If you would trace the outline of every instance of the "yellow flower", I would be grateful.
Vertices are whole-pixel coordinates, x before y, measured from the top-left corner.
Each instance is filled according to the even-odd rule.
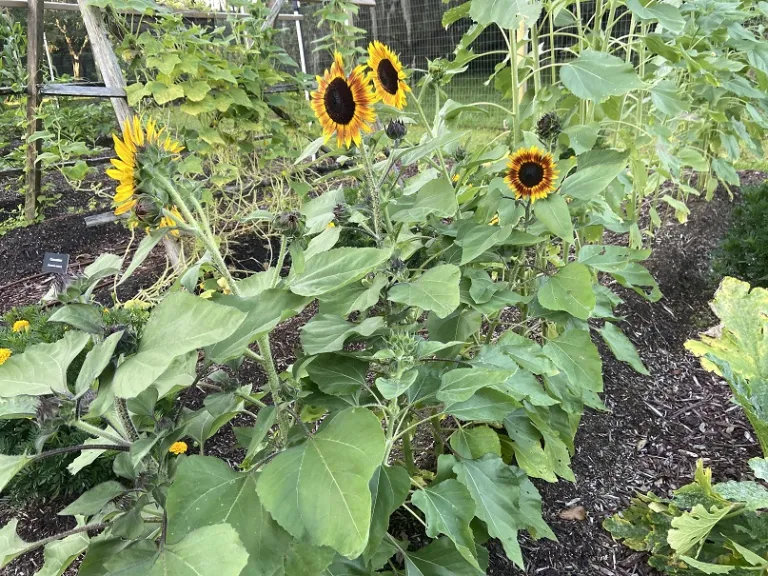
[[[147,302],[142,301],[133,299],[126,301],[123,305],[124,309],[131,310],[147,310],[152,306]]]
[[[0,365],[2,365],[11,357],[12,353],[13,352],[9,349],[5,348],[0,348]]]
[[[177,441],[170,446],[169,451],[171,453],[178,456],[187,452],[189,446],[185,442],[181,441]]]
[[[141,185],[136,179],[136,173],[138,169],[139,154],[143,149],[154,147],[173,155],[179,154],[183,149],[180,144],[169,137],[163,137],[163,130],[157,130],[155,121],[148,121],[145,131],[138,116],[134,116],[133,121],[126,121],[123,127],[123,140],[113,134],[113,139],[118,159],[111,159],[113,168],[107,170],[107,174],[120,183],[117,187],[113,199],[115,207],[115,214],[120,215],[133,209],[137,202],[137,194]]]
[[[223,294],[227,295],[231,294],[231,290],[227,280],[226,278],[222,277],[217,280],[217,284],[221,290]]]
[[[158,228],[171,228],[171,235],[178,237],[180,232],[176,229],[177,223],[184,223],[184,220],[180,212],[176,206],[173,206],[168,210],[173,217],[163,216],[160,221]]]
[[[458,182],[460,178],[459,174],[454,174],[452,177],[452,181],[454,182]]]
[[[407,100],[406,93],[412,91],[405,81],[406,75],[398,57],[389,47],[378,41],[373,41],[368,48],[368,66],[371,70],[368,75],[374,86],[377,97],[386,104],[401,110],[406,106]]]
[[[327,228],[335,228],[336,226],[336,225],[332,220],[327,226]]]
[[[349,147],[354,140],[357,145],[361,144],[362,132],[372,132],[370,125],[376,119],[373,105],[377,99],[364,77],[364,67],[357,66],[348,77],[345,75],[342,55],[337,52],[334,56],[334,62],[329,70],[325,71],[322,77],[318,76],[318,90],[312,93],[311,106],[322,127],[326,143],[336,133],[338,146]]]
[[[531,202],[545,198],[555,189],[555,181],[559,175],[552,154],[540,150],[534,146],[530,148],[521,148],[508,157],[507,171],[505,181],[514,194],[516,199],[523,199]]]
[[[29,331],[30,327],[30,322],[26,320],[22,319],[23,320],[18,320],[14,323],[12,327],[12,331],[16,333]]]
[[[499,216],[497,213],[489,222],[489,225],[495,225],[499,224],[500,221]]]

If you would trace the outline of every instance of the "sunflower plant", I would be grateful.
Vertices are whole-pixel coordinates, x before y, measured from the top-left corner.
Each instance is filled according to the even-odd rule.
[[[65,291],[51,320],[69,327],[59,341],[29,347],[0,365],[0,398],[51,406],[55,424],[90,431],[94,440],[76,447],[78,468],[113,453],[115,480],[96,487],[61,512],[75,516],[79,525],[64,534],[36,542],[23,542],[13,521],[0,529],[0,564],[43,545],[50,556],[67,542],[68,562],[85,551],[79,574],[180,574],[327,576],[334,574],[485,574],[488,561],[485,541],[497,537],[513,563],[525,564],[518,537],[522,530],[534,538],[556,538],[541,516],[541,498],[530,478],[575,480],[569,465],[576,430],[585,406],[601,410],[602,362],[592,335],[599,335],[618,358],[646,371],[613,310],[622,300],[609,286],[621,284],[655,301],[661,293],[642,263],[649,252],[601,244],[601,224],[610,205],[606,190],[626,168],[625,153],[599,148],[572,158],[546,133],[512,145],[503,136],[472,150],[460,146],[467,134],[456,121],[473,107],[442,99],[440,69],[434,68],[417,88],[391,48],[374,42],[365,63],[354,66],[338,54],[310,99],[322,136],[299,156],[307,159],[328,142],[342,169],[326,178],[324,193],[307,197],[297,212],[257,215],[280,236],[277,260],[267,270],[245,277],[234,276],[221,252],[200,187],[174,169],[179,160],[157,129],[134,121],[124,132],[115,174],[122,186],[115,204],[137,219],[144,202],[173,221],[184,242],[195,242],[205,253],[153,308],[141,330],[108,326],[81,283]],[[271,350],[271,335],[280,322],[313,308],[317,310],[300,330],[300,349],[291,365],[280,365]],[[149,234],[124,273],[121,258],[107,254],[88,278],[114,276],[122,283],[169,227]],[[206,442],[234,418],[249,425],[234,428],[243,452],[232,462],[205,455]],[[0,457],[0,488],[29,463],[48,455],[42,442],[39,453]],[[215,269],[217,288],[197,294],[202,264]],[[182,399],[192,385],[208,393],[194,411]],[[397,524],[410,525],[418,526],[420,547],[404,539]],[[428,120],[421,102],[434,97],[436,116]],[[424,135],[414,142],[407,131],[416,124]],[[42,417],[22,411],[16,417]]]

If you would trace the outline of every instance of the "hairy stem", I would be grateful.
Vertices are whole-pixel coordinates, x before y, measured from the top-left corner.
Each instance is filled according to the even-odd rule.
[[[115,406],[116,412],[125,431],[131,441],[134,442],[139,439],[139,434],[132,421],[128,410],[126,400],[123,398],[115,398],[114,404]]]
[[[54,449],[40,453],[31,459],[35,461],[50,457],[54,457],[59,455],[88,450],[130,451],[130,446],[123,445],[103,444],[80,444],[82,445],[71,446]]]
[[[103,438],[122,446],[130,446],[130,443],[118,436],[82,421],[77,421],[72,425],[76,428],[92,436]]]

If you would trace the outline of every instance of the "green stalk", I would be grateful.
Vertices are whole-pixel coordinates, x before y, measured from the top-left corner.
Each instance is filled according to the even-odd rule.
[[[382,239],[380,227],[381,227],[381,211],[379,190],[377,186],[373,168],[373,165],[368,148],[362,139],[361,146],[361,152],[365,162],[366,173],[372,201],[373,222],[377,245],[381,245]]]
[[[550,85],[555,85],[557,80],[556,75],[556,54],[555,39],[554,16],[550,8],[548,22],[549,20],[549,31],[550,53],[550,64],[552,67],[551,71]]]
[[[432,127],[427,120],[421,104],[417,98],[411,93],[411,95],[424,126],[428,133],[430,139],[434,139],[435,137]],[[438,159],[444,175],[449,182],[451,181],[450,173],[448,171],[442,152],[439,148],[437,151]],[[440,88],[436,86],[436,91]]]
[[[132,421],[127,408],[127,404],[125,399],[116,397],[114,403],[116,412],[125,431],[131,441],[136,442],[139,438],[139,434]]]
[[[403,456],[406,468],[410,476],[414,476],[417,472],[416,467],[414,461],[412,448],[411,443],[411,437],[410,433],[406,433],[402,438],[402,442]]]
[[[86,422],[78,420],[73,423],[74,427],[92,436],[102,438],[123,446],[129,446],[131,442],[128,442],[124,439],[103,430]]]
[[[282,269],[285,259],[287,251],[287,239],[285,235],[282,235],[281,238],[280,249],[277,262],[275,266],[275,273],[271,283],[271,288],[275,288],[280,280],[280,273]]]
[[[520,104],[518,67],[517,56],[518,58],[517,29],[509,29],[509,46],[511,65],[512,97],[512,112],[514,125],[513,130],[514,145],[516,146],[519,141],[521,136],[519,114]]]
[[[541,87],[541,73],[539,57],[539,36],[538,23],[535,21],[531,27],[531,50],[533,61],[534,94],[538,95]]]

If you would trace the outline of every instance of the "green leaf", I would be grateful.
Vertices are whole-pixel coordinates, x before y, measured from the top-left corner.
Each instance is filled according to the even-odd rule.
[[[606,322],[603,328],[597,329],[616,358],[621,361],[629,364],[640,374],[648,375],[650,374],[640,358],[634,345],[616,325],[610,322]]]
[[[117,497],[126,492],[126,490],[119,482],[113,481],[108,481],[98,485],[84,493],[76,500],[59,512],[59,515],[79,515],[90,516],[99,513],[105,505]]]
[[[210,92],[211,86],[205,81],[191,80],[182,84],[185,97],[192,102],[199,102],[205,99],[206,95]]]
[[[461,19],[469,16],[470,11],[471,1],[469,0],[462,4],[448,9],[444,13],[442,19],[442,26],[447,29],[454,23]]]
[[[377,274],[368,286],[363,283],[350,284],[338,290],[328,293],[320,297],[320,312],[324,314],[332,314],[340,316],[346,316],[356,311],[365,311],[379,302],[381,291],[389,283],[386,274]]]
[[[172,544],[167,544],[160,550],[150,541],[142,540],[103,562],[108,575],[131,576],[197,576],[213,574],[217,576],[239,576],[248,562],[248,554],[241,542],[236,531],[227,524],[201,527],[180,541]]]
[[[89,543],[89,539],[87,533],[79,533],[51,543],[45,546],[43,567],[34,576],[61,576],[67,569],[87,548]]]
[[[480,576],[486,573],[484,569],[479,570],[467,561],[456,548],[449,538],[439,538],[417,552],[403,552],[405,558],[406,576]],[[487,553],[484,548],[480,548],[481,562],[483,566],[487,565]]]
[[[165,237],[166,233],[164,230],[154,230],[147,235],[141,240],[128,267],[121,277],[116,286],[120,286],[131,277],[134,272],[138,269],[158,243]]]
[[[309,377],[324,393],[339,396],[346,396],[355,394],[367,385],[366,378],[369,366],[367,362],[353,357],[336,354],[320,354],[306,368]]]
[[[680,555],[679,559],[693,568],[699,570],[705,574],[725,574],[729,573],[735,569],[736,566],[718,565],[698,560],[685,555]]]
[[[477,552],[470,524],[475,515],[475,504],[467,488],[456,480],[449,479],[436,484],[416,491],[411,498],[412,503],[424,513],[427,522],[426,533],[431,538],[436,538],[440,533],[448,536],[454,543],[460,554],[471,564],[480,569],[476,556]]]
[[[696,504],[690,512],[686,511],[671,520],[671,527],[667,536],[667,541],[674,551],[680,554],[684,554],[696,546],[706,538],[712,530],[731,510],[734,506],[726,506],[719,508],[713,505],[709,511],[702,504]]]
[[[595,308],[596,299],[592,286],[592,275],[589,270],[584,264],[576,263],[570,263],[557,271],[553,276],[545,276],[540,282],[537,293],[537,297],[541,305],[550,310],[562,310],[582,320],[587,320]]]
[[[184,97],[184,89],[179,85],[172,85],[168,86],[158,82],[155,82],[152,90],[152,94],[157,104],[162,105],[166,104],[174,100]]]
[[[753,511],[768,508],[768,489],[755,482],[745,481],[740,482],[732,481],[719,483],[714,486],[715,492],[727,500],[734,502],[743,503],[747,509]]]
[[[515,29],[523,22],[530,23],[535,23],[541,12],[542,4],[535,0],[472,0],[470,15],[475,22],[484,25],[496,24],[502,28]]]
[[[87,354],[80,370],[78,376],[75,386],[76,396],[80,396],[89,390],[95,379],[99,377],[112,359],[114,352],[124,333],[122,330],[112,334],[104,340],[95,345]]]
[[[308,303],[307,299],[289,292],[283,289],[271,289],[265,291],[253,298],[241,298],[234,296],[224,296],[216,299],[216,303],[237,309],[246,315],[244,320],[230,336],[206,348],[206,358],[218,364],[223,364],[227,361],[241,357],[249,345],[276,327],[278,323],[297,314]]]
[[[382,464],[376,470],[369,483],[372,500],[372,508],[369,539],[363,557],[369,559],[376,553],[389,525],[390,517],[406,500],[410,486],[410,478],[405,468],[398,466],[387,466]]]
[[[689,107],[688,103],[682,99],[676,83],[671,80],[662,80],[652,87],[650,91],[652,101],[655,107],[667,116],[674,117],[683,112],[687,111]]]
[[[460,302],[460,292],[459,285],[461,277],[461,271],[457,266],[450,264],[436,266],[428,270],[413,282],[397,284],[390,288],[387,296],[390,301],[416,307],[426,311],[432,311],[440,318],[445,318],[457,308]]]
[[[501,443],[498,435],[491,427],[483,426],[468,427],[462,428],[453,433],[449,440],[451,448],[461,457],[467,459],[479,459],[488,454],[494,454],[501,457]]]
[[[101,334],[105,327],[103,315],[99,307],[92,305],[75,303],[69,304],[58,309],[48,318],[48,322],[58,322],[67,324],[81,331],[93,334]]]
[[[753,472],[756,478],[763,480],[768,480],[768,459],[762,458],[753,458],[749,460],[749,465]]]
[[[414,383],[418,376],[418,369],[413,368],[400,375],[389,378],[378,377],[375,382],[377,388],[385,399],[390,400],[397,398],[408,390]]]
[[[34,544],[27,543],[20,538],[17,533],[17,528],[18,520],[12,519],[0,529],[0,568],[5,567],[16,558],[32,548]]]
[[[414,195],[401,197],[390,209],[390,215],[393,222],[424,222],[430,215],[439,218],[446,218],[453,217],[459,208],[452,183],[445,178],[430,180]]]
[[[40,401],[37,397],[24,395],[20,395],[8,398],[0,398],[0,420],[27,419],[32,419],[36,417]]]
[[[510,396],[499,391],[489,388],[482,388],[466,401],[454,403],[446,406],[445,412],[465,421],[490,422],[501,422],[512,411],[520,407],[520,403]]]
[[[440,319],[434,314],[430,314],[427,321],[427,327],[429,332],[430,340],[446,343],[453,342],[463,342],[480,329],[482,322],[482,314],[476,311],[463,309],[460,308],[444,319]]]
[[[318,314],[302,328],[300,339],[305,353],[311,355],[342,350],[346,341],[354,335],[359,335],[365,337],[371,336],[374,332],[385,327],[382,317],[377,316],[366,319],[359,324],[348,322],[344,318],[332,315]]]
[[[499,370],[475,368],[459,368],[443,373],[441,384],[437,394],[437,399],[442,402],[451,403],[464,402],[479,390],[486,387],[496,388],[502,385],[514,374],[516,370]]]
[[[29,346],[22,354],[13,355],[0,366],[0,397],[11,397],[24,394],[34,396],[48,395],[54,392],[68,394],[67,379],[67,369],[72,362],[82,351],[90,340],[90,335],[79,331],[71,331],[66,333],[62,339],[54,343]]]
[[[634,15],[641,21],[658,21],[665,28],[674,34],[678,34],[682,32],[685,26],[686,21],[681,14],[679,8],[669,3],[658,0],[643,1],[639,0],[627,0],[627,6]]]
[[[480,224],[468,220],[460,223],[455,244],[462,247],[462,255],[460,263],[462,265],[466,264],[476,259],[482,255],[488,250],[506,241],[512,231],[511,227],[506,226],[502,227]]]
[[[266,465],[257,482],[257,489],[263,505],[277,522],[295,537],[317,546],[329,546],[345,557],[355,558],[365,550],[370,530],[372,505],[369,483],[384,456],[385,440],[379,420],[366,409],[348,409],[337,414],[316,433],[302,444],[284,451]]]
[[[33,461],[33,458],[25,454],[23,455],[0,455],[0,492],[2,492],[13,477],[18,473],[29,463]]]
[[[144,330],[137,354],[130,357],[118,367],[113,382],[114,395],[123,398],[129,398],[137,396],[163,374],[175,358],[203,347],[217,343],[227,338],[240,326],[246,315],[235,308],[219,305],[185,292],[174,292],[169,295],[154,309]]]
[[[390,251],[371,248],[337,248],[317,255],[307,261],[303,272],[290,283],[290,290],[295,294],[314,297],[328,293],[360,279],[386,261],[390,256]]]
[[[335,246],[338,241],[342,231],[342,226],[333,226],[335,227],[328,228],[310,240],[309,244],[304,254],[305,260],[309,260],[314,256],[321,253],[326,252]]]
[[[582,165],[581,160],[584,156],[580,157],[579,169],[564,180],[561,189],[561,195],[569,196],[579,200],[586,201],[590,200],[602,193],[615,178],[625,171],[627,165],[628,153],[623,153],[610,150],[597,150],[589,154],[590,161],[589,165]]]
[[[633,90],[643,88],[643,82],[636,74],[632,65],[617,57],[606,52],[600,52],[590,49],[585,49],[578,58],[563,65],[560,70],[562,81],[566,88],[579,98],[585,100],[591,100],[598,103],[603,101],[612,96],[621,96]]]
[[[256,475],[235,472],[222,460],[213,457],[192,456],[182,459],[178,466],[175,479],[168,491],[166,506],[168,517],[168,542],[173,544],[201,527],[225,523],[235,529],[249,556],[244,573],[255,576],[270,576],[283,565],[285,555],[292,541],[291,536],[279,526],[262,506],[256,491]]]
[[[546,226],[548,230],[568,243],[574,243],[572,218],[569,209],[564,197],[559,194],[553,194],[546,198],[538,201],[533,204],[534,212],[535,216]]]
[[[559,369],[567,376],[569,382],[577,389],[583,388],[595,392],[602,392],[603,387],[602,374],[602,362],[598,351],[591,339],[588,331],[574,328],[567,330],[557,338],[548,342],[544,347],[544,353],[548,355]]]
[[[489,534],[501,541],[508,558],[523,568],[522,553],[517,539],[518,531],[524,529],[528,530],[534,538],[544,537],[555,540],[555,536],[541,517],[541,498],[533,485],[522,470],[508,466],[496,455],[487,455],[479,460],[459,460],[453,469],[458,479],[469,491],[476,505],[476,516],[486,523]]]

